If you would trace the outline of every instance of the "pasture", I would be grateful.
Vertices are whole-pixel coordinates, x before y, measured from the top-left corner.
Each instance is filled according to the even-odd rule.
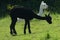
[[[35,19],[31,20],[30,25],[31,23],[31,29],[32,33],[30,35],[28,32],[28,28],[27,31],[26,29],[27,33],[25,36],[23,32],[24,28],[23,30],[24,26],[24,20],[20,21],[21,22],[17,21],[16,26],[16,30],[18,34],[16,35],[18,36],[14,36],[10,35],[10,29],[9,31],[10,26],[9,28],[11,21],[11,20],[9,16],[6,17],[2,19],[0,19],[0,40],[60,40],[60,14],[51,14],[52,18],[52,24],[48,24],[45,20],[39,20]],[[47,39],[47,33],[49,33],[49,37],[51,38]]]

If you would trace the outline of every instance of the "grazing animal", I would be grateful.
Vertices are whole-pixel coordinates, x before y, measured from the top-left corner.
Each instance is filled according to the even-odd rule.
[[[51,21],[52,19],[50,15],[47,15],[44,17],[39,16],[32,11],[32,9],[23,7],[21,7],[15,8],[15,7],[10,11],[11,23],[10,28],[10,32],[13,36],[15,34],[16,36],[17,33],[15,29],[15,25],[17,21],[17,18],[21,18],[25,20],[24,30],[24,34],[26,34],[26,29],[28,25],[29,34],[30,32],[31,34],[30,25],[30,20],[32,20],[34,18],[42,20],[45,20],[50,24],[53,22]]]

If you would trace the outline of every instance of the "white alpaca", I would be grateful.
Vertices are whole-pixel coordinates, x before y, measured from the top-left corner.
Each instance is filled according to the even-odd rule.
[[[45,4],[43,0],[40,5],[39,11],[40,12],[36,15],[43,16],[43,10],[48,8],[48,5],[46,3]],[[17,18],[18,21],[21,21],[23,19]]]
[[[46,10],[48,7],[49,6],[45,3],[44,2],[43,0],[40,5],[38,16],[39,14],[39,16],[43,16],[43,12],[45,8]]]

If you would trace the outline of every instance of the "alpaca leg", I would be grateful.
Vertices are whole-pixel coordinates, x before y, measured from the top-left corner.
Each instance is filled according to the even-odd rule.
[[[10,27],[10,33],[13,35],[14,32],[16,34],[15,26],[17,19],[13,18],[12,17],[12,21]]]
[[[13,34],[12,29],[12,23],[11,21],[10,30],[10,34]]]
[[[30,21],[28,19],[28,27],[29,33],[31,33],[30,26]]]
[[[25,35],[26,33],[26,32],[27,20],[25,20],[24,32]]]
[[[17,20],[16,18],[13,22],[14,22],[13,25],[13,32],[16,36],[17,34],[17,33],[15,29],[15,25]]]

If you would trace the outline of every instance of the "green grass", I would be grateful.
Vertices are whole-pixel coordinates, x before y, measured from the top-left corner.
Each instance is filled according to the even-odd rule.
[[[28,28],[27,30],[27,34],[25,36],[23,32],[24,26],[24,20],[21,21],[16,23],[16,30],[18,34],[16,35],[18,36],[11,36],[9,32],[10,31],[9,28],[11,21],[10,17],[8,16],[2,19],[0,19],[0,40],[60,40],[60,15],[58,14],[53,15],[55,14],[50,15],[52,16],[52,21],[53,23],[52,24],[48,24],[45,20],[39,20],[35,19],[31,20],[30,25],[31,23],[31,29],[32,33],[30,35],[28,32]],[[51,38],[47,39],[47,33],[49,33],[49,37]]]

